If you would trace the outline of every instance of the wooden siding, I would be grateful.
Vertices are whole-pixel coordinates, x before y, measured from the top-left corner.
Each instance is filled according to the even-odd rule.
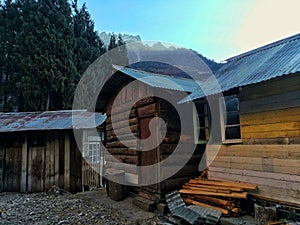
[[[54,185],[60,186],[60,187],[73,192],[81,191],[81,154],[70,131],[62,131],[46,132],[27,132],[17,133],[1,134],[1,144],[5,152],[3,184],[4,186],[4,191],[38,192],[48,190]],[[61,160],[60,149],[63,145],[62,151],[68,153],[69,157],[63,160],[69,166],[59,174],[59,164]],[[68,138],[61,143],[62,139],[60,137],[67,136],[71,136],[72,141]],[[64,183],[60,183],[60,175],[67,185],[65,187]],[[68,152],[65,148],[69,148]],[[68,155],[64,153],[63,156]]]
[[[241,127],[243,139],[252,139],[275,138],[285,138],[300,137],[300,106],[295,108],[289,108],[269,111],[265,112],[251,113],[241,114]]]
[[[243,143],[235,145],[223,145],[209,168],[209,178],[246,182],[258,185],[258,195],[272,199],[275,201],[281,201],[300,206],[300,198],[299,194],[300,188],[300,90],[300,78],[299,74],[289,76],[275,79],[258,84],[244,87],[240,92],[240,117],[242,137]]]

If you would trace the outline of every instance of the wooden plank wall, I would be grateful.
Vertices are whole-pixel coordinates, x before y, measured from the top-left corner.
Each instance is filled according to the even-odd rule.
[[[213,179],[215,178],[252,183],[258,185],[258,194],[262,196],[300,206],[300,198],[299,194],[300,188],[300,99],[299,91],[300,89],[300,76],[298,74],[288,77],[275,79],[270,81],[259,84],[246,87],[240,92],[241,112],[241,125],[243,144],[233,145],[223,145],[214,161],[209,168],[209,177]]]
[[[35,192],[46,191],[54,185],[60,186],[62,188],[68,188],[71,192],[81,191],[81,154],[70,131],[54,132],[49,131],[49,132],[35,132],[13,133],[3,135],[5,142],[1,143],[4,146],[6,158],[4,162],[4,178],[3,182],[5,191],[24,191]],[[69,157],[65,161],[68,166],[66,172],[62,170],[62,178],[65,179],[67,184],[71,184],[66,187],[59,182],[59,151],[61,144],[60,134],[65,137],[66,133],[71,136],[72,141],[67,143],[63,139],[63,152],[67,146],[69,149]],[[69,173],[68,177],[65,176]]]

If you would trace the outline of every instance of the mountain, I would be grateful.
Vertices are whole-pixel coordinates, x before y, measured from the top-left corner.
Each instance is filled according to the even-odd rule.
[[[149,46],[138,42],[132,50],[128,49],[128,55],[130,67],[135,69],[142,70],[149,72],[158,73],[171,76],[184,78],[191,79],[191,74],[201,80],[205,80],[209,74],[203,72],[208,71],[207,67],[214,73],[220,68],[222,64],[221,64],[209,59],[195,51],[182,48],[168,47],[159,42]],[[176,65],[179,64],[185,68],[182,70],[177,67],[172,65]],[[188,75],[185,71],[188,71]]]
[[[137,41],[141,41],[141,37],[138,35],[123,34],[119,34],[118,35],[111,33],[102,32],[101,34],[100,32],[100,36],[99,34],[101,40],[103,41],[105,46],[108,46],[110,41],[111,36],[114,35],[116,38],[117,41],[118,36],[121,35],[122,38],[125,43],[128,43]]]

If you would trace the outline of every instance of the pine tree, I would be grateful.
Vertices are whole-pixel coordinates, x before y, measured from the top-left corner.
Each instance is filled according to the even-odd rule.
[[[37,1],[31,0],[22,0],[20,3],[23,21],[20,34],[18,41],[18,55],[20,62],[18,87],[19,91],[18,97],[20,109],[25,111],[32,110],[53,110],[65,108],[70,108],[74,91],[76,86],[75,79],[76,70],[73,62],[74,58],[72,50],[74,43],[74,39],[72,27],[71,9],[67,0],[41,0]]]
[[[15,3],[11,0],[7,0],[1,5],[0,14],[0,111],[10,111],[15,110],[15,90],[14,85],[16,81],[16,57],[15,52],[16,38],[19,31],[19,20],[18,11]]]
[[[94,23],[90,16],[89,12],[88,12],[85,3],[79,10],[77,0],[75,0],[72,5],[74,13],[73,18],[74,30],[75,42],[74,47],[75,61],[76,69],[80,76],[82,75],[89,65],[101,55],[105,52],[104,45],[94,27]]]

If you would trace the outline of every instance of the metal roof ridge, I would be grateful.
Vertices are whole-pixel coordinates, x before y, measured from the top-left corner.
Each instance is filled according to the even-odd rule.
[[[241,59],[242,58],[264,51],[277,46],[284,44],[288,42],[293,41],[300,39],[300,33],[293,35],[277,41],[271,43],[254,49],[229,58],[224,61],[227,62],[228,62]]]
[[[179,80],[190,81],[190,82],[194,80],[192,79],[190,79],[182,77],[177,77],[170,75],[169,75],[158,73],[149,72],[141,70],[131,68],[115,65],[113,65],[113,68],[118,69],[116,70],[123,72],[119,69],[125,69],[145,74],[147,73],[148,74],[156,76],[160,76],[168,78],[178,79]]]

